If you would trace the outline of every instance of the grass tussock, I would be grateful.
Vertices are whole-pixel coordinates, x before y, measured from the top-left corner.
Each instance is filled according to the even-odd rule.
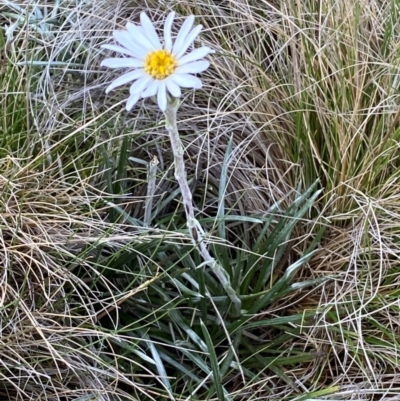
[[[2,279],[0,284],[2,332],[1,340],[0,393],[12,400],[49,399],[148,399],[291,400],[326,399],[391,399],[399,394],[395,379],[399,354],[398,311],[399,229],[399,158],[398,4],[395,0],[318,1],[215,1],[187,2],[66,1],[41,3],[28,1],[0,3],[2,18],[9,28],[2,30],[0,182]],[[172,156],[161,113],[150,99],[140,102],[130,114],[123,109],[127,88],[104,94],[105,85],[117,74],[100,68],[100,61],[109,54],[98,46],[108,41],[113,29],[123,29],[127,20],[137,22],[140,11],[146,11],[160,28],[166,12],[173,9],[180,18],[193,13],[204,27],[200,42],[215,49],[210,69],[202,75],[205,90],[186,92],[179,113],[179,124],[198,220],[207,228],[209,249],[229,273],[233,286],[242,298],[243,315],[233,318],[226,295],[191,247],[182,212],[179,189],[173,177]],[[145,221],[150,161],[156,154],[159,161],[153,205]]]

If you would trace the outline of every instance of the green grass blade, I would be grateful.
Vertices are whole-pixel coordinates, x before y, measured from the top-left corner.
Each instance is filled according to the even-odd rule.
[[[214,385],[216,389],[217,396],[220,401],[225,401],[225,392],[222,385],[222,378],[220,372],[219,365],[215,350],[215,346],[207,329],[202,320],[200,320],[200,324],[207,347],[212,370],[212,378]]]

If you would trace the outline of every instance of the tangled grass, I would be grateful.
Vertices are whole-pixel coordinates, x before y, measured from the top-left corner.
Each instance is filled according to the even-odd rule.
[[[399,162],[398,158],[399,128],[399,8],[396,0],[314,1],[204,0],[193,4],[185,0],[156,2],[119,1],[1,1],[2,38],[0,130],[1,282],[0,395],[11,400],[36,400],[238,399],[306,400],[313,399],[396,400],[399,392],[396,382],[399,350]],[[182,17],[193,13],[204,27],[200,41],[216,50],[209,71],[203,74],[204,90],[184,94],[179,120],[190,182],[200,222],[209,230],[209,248],[227,270],[243,302],[243,315],[235,320],[229,313],[229,302],[211,274],[203,269],[185,228],[178,187],[173,178],[172,157],[161,114],[150,100],[143,101],[128,115],[123,108],[127,89],[103,94],[114,74],[98,67],[107,52],[100,49],[115,28],[123,28],[127,20],[135,22],[143,9],[161,26],[165,13],[173,8]],[[148,163],[155,154],[160,159],[150,225],[143,222],[147,198]]]

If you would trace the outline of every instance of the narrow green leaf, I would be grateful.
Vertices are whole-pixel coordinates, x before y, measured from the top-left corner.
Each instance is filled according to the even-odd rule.
[[[226,239],[225,220],[224,222],[225,210],[225,200],[227,185],[227,177],[228,173],[229,161],[232,151],[233,139],[233,134],[231,137],[227,145],[226,152],[225,152],[223,164],[219,183],[218,202],[218,206],[217,217],[219,221],[218,227],[219,235],[220,239]]]
[[[122,194],[126,192],[127,165],[128,163],[128,147],[130,142],[128,134],[122,137],[122,142],[121,147],[119,153],[119,159],[117,169],[116,177],[116,181],[114,185],[114,194]],[[119,203],[119,200],[115,203]]]
[[[202,320],[200,320],[200,324],[206,344],[207,344],[208,352],[213,374],[212,375],[212,379],[217,392],[217,396],[220,401],[225,401],[224,390],[222,386],[222,378],[220,372],[219,365],[217,357],[215,350],[215,346],[212,341],[211,337],[207,329]]]
[[[159,353],[162,359],[169,364],[173,366],[184,375],[189,377],[194,381],[197,383],[202,383],[202,387],[203,387],[208,390],[208,387],[203,381],[201,378],[195,375],[184,365],[180,363],[175,359],[160,351]]]
[[[149,349],[152,355],[152,359],[153,359],[156,366],[157,371],[159,375],[159,379],[164,385],[172,400],[174,400],[173,391],[165,368],[157,349],[154,344],[150,339],[148,335],[142,330],[138,330],[140,333],[143,340]]]

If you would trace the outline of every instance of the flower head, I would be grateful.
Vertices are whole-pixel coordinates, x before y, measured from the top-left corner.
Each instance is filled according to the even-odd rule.
[[[171,29],[175,14],[171,11],[165,22],[164,29],[163,46],[152,23],[143,11],[140,16],[140,27],[128,22],[124,31],[114,31],[113,38],[121,45],[102,45],[103,48],[118,52],[128,57],[120,58],[108,58],[103,60],[101,65],[111,68],[131,68],[132,70],[115,79],[106,89],[106,93],[119,86],[132,82],[130,89],[130,95],[127,101],[126,108],[129,112],[139,99],[157,95],[157,101],[161,110],[165,111],[167,104],[167,91],[174,97],[181,97],[181,87],[198,89],[202,87],[202,81],[193,75],[208,69],[209,62],[202,59],[212,51],[209,47],[201,47],[185,55],[186,52],[201,31],[202,26],[198,25],[192,29],[194,21],[193,14],[187,18],[180,29],[173,44]]]

